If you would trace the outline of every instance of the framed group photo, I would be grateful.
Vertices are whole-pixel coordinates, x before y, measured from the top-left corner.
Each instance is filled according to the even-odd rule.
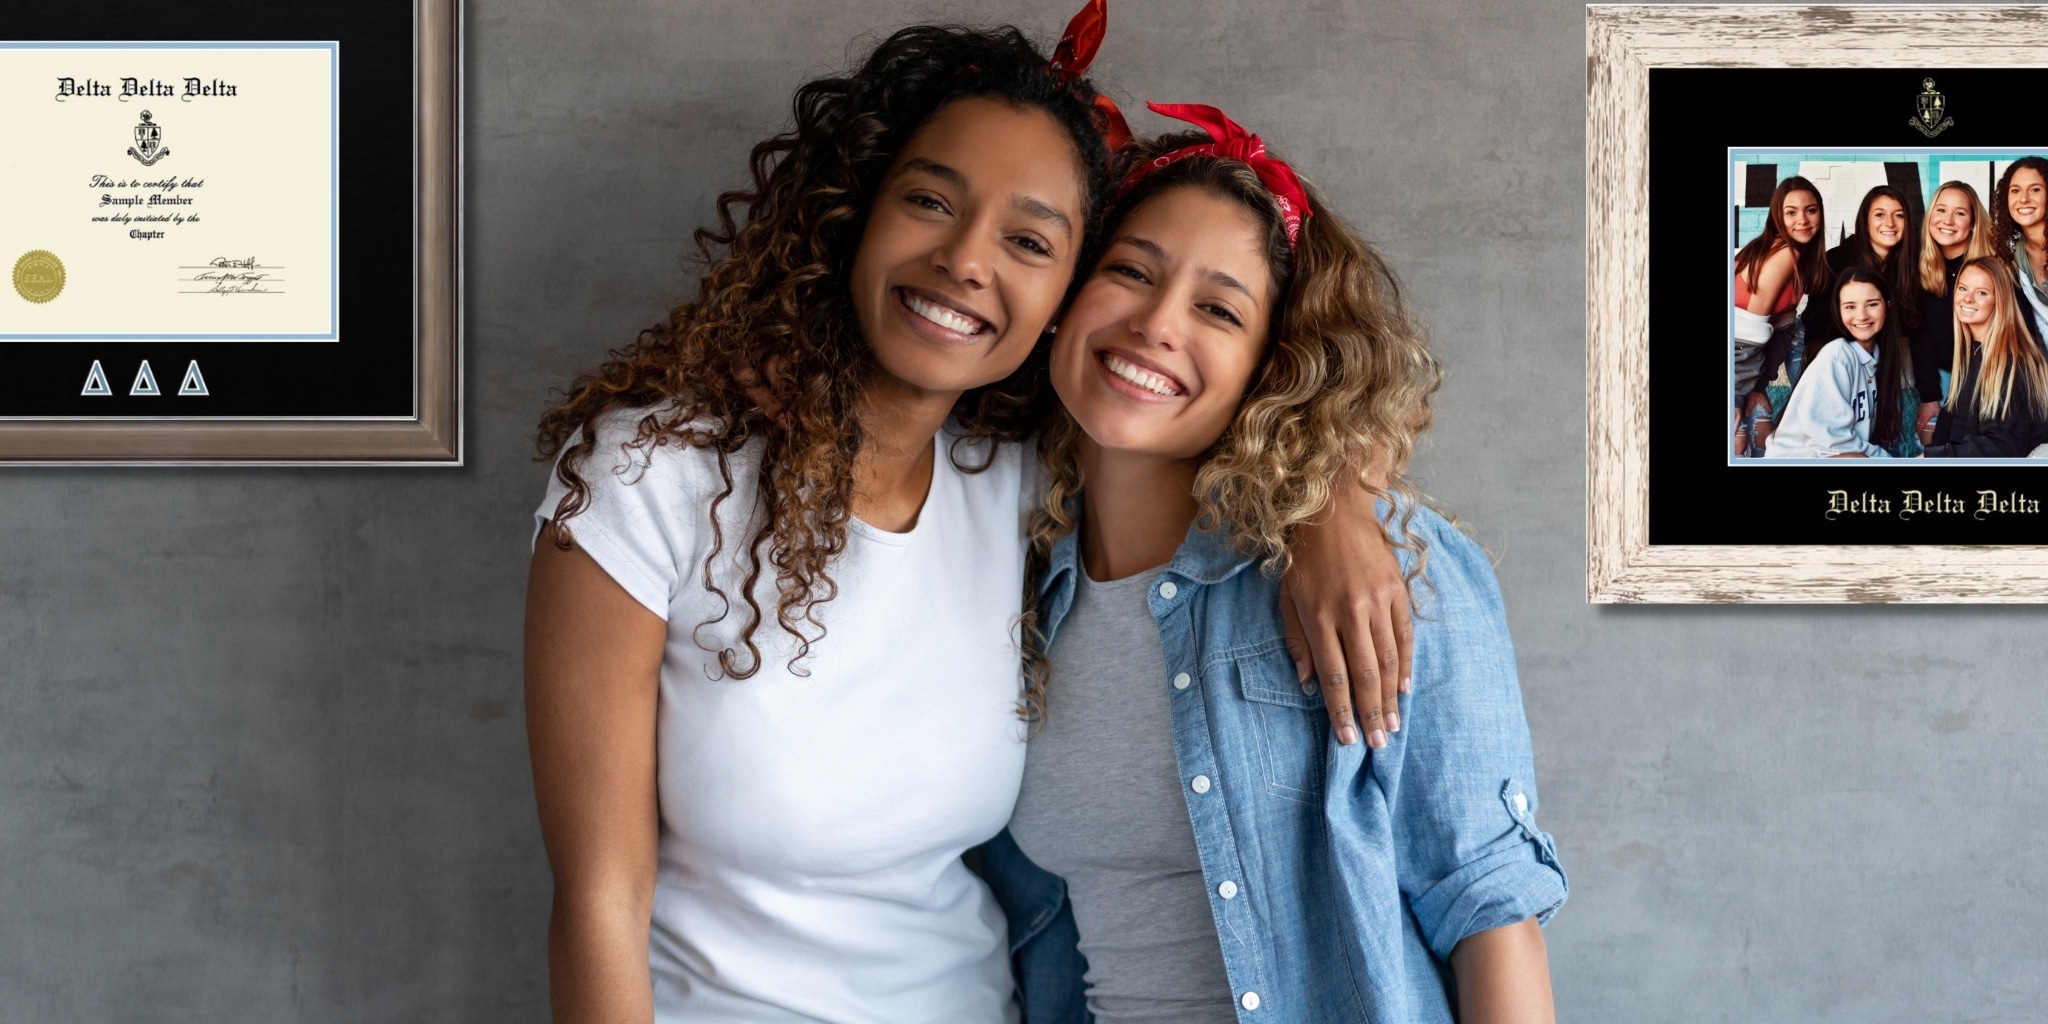
[[[220,0],[192,10],[126,0],[86,6],[9,5],[0,16],[0,227],[0,464],[461,464],[461,29],[459,0],[358,0],[345,4],[282,5],[251,0]]]
[[[1709,6],[1593,6],[1588,8],[1588,595],[1595,602],[2048,601],[2048,229],[2048,130],[2029,114],[2048,82],[2048,8],[1890,5],[1879,7]]]

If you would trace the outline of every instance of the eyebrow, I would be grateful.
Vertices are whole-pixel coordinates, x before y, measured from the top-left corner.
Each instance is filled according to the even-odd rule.
[[[1223,271],[1211,270],[1204,275],[1205,279],[1213,283],[1240,291],[1257,306],[1262,304],[1256,295],[1249,287]],[[1123,236],[1116,239],[1116,243],[1131,245],[1162,261],[1168,258],[1164,249],[1155,242],[1136,236]]]
[[[905,173],[914,171],[924,173],[940,179],[958,187],[967,187],[966,177],[957,170],[949,166],[927,158],[917,157],[905,162],[899,173]]]
[[[914,157],[904,163],[899,173],[920,172],[939,179],[957,188],[965,189],[970,187],[965,175],[951,166],[923,157]],[[1012,208],[1034,218],[1055,223],[1071,238],[1073,231],[1072,220],[1058,209],[1040,200],[1026,196],[1013,198]]]
[[[1064,213],[1044,202],[1030,197],[1022,196],[1013,199],[1013,208],[1029,216],[1055,223],[1071,238],[1073,232],[1072,222]]]

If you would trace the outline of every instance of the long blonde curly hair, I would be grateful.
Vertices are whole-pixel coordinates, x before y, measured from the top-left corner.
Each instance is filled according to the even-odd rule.
[[[1423,542],[1406,529],[1408,518],[1424,499],[1405,476],[1418,437],[1431,425],[1430,400],[1443,374],[1386,261],[1338,216],[1314,187],[1304,180],[1312,213],[1301,226],[1298,248],[1289,247],[1277,202],[1247,163],[1226,158],[1199,156],[1176,160],[1114,200],[1099,238],[1111,238],[1119,224],[1146,201],[1171,189],[1194,188],[1243,205],[1263,224],[1268,264],[1282,301],[1275,308],[1264,355],[1234,418],[1218,442],[1204,454],[1193,485],[1201,530],[1225,529],[1238,549],[1262,559],[1261,570],[1277,577],[1291,565],[1287,545],[1294,527],[1320,514],[1349,475],[1377,497],[1401,497],[1400,530],[1379,527],[1389,543],[1416,554],[1406,579],[1419,579],[1427,559]],[[1035,722],[1044,715],[1049,669],[1044,656],[1038,589],[1055,541],[1073,530],[1085,480],[1076,453],[1083,432],[1063,408],[1049,410],[1036,446],[1049,482],[1041,505],[1031,516],[1024,620],[1027,678],[1022,717]],[[1130,168],[1208,137],[1193,132],[1130,143],[1118,156],[1120,166]]]

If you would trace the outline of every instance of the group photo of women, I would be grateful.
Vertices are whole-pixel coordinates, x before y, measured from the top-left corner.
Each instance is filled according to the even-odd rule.
[[[556,465],[536,515],[526,619],[526,708],[539,817],[555,888],[548,944],[554,1020],[1003,1024],[1010,1022],[1552,1022],[1544,923],[1566,899],[1553,839],[1537,828],[1538,792],[1506,619],[1489,555],[1421,497],[1406,473],[1442,375],[1392,269],[1305,167],[1199,96],[1148,105],[1141,134],[1087,75],[1110,12],[1093,0],[1055,42],[1006,28],[914,25],[887,34],[848,69],[796,85],[788,123],[756,146],[697,239],[706,262],[695,294],[570,385],[540,418],[539,450]]]
[[[2018,459],[2048,456],[2048,217],[2048,159],[2035,155],[1929,154],[1912,155],[1748,154],[1736,163],[1738,189],[1730,339],[1732,454],[1735,459],[1876,458]]]

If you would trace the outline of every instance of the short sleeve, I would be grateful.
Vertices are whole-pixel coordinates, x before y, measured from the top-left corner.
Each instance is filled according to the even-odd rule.
[[[707,457],[697,450],[680,450],[672,440],[668,445],[633,444],[643,410],[608,416],[599,425],[597,443],[577,469],[588,488],[587,504],[562,523],[573,538],[631,597],[666,621],[685,568],[694,559],[695,539],[702,533],[708,496],[696,493],[689,462]],[[558,460],[543,501],[534,513],[536,543],[542,526],[554,517],[570,487],[562,481]]]

